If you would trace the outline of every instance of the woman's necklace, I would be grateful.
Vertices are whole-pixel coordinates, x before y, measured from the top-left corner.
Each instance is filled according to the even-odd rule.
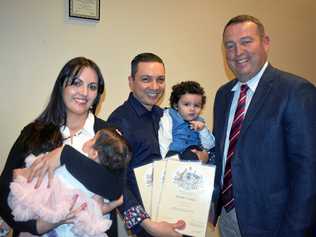
[[[73,144],[73,138],[80,135],[82,132],[82,130],[78,131],[78,132],[71,135],[65,138],[64,139],[65,142],[66,140],[70,139],[70,144]]]

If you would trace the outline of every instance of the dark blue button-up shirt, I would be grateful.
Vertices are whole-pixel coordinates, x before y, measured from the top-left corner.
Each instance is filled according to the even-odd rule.
[[[118,128],[131,147],[132,152],[132,156],[127,173],[127,187],[131,193],[131,195],[125,195],[124,198],[123,211],[127,210],[132,206],[138,205],[142,203],[133,169],[140,166],[153,162],[153,160],[161,159],[158,137],[159,122],[164,110],[157,106],[153,106],[151,111],[148,110],[130,93],[127,101],[112,112],[108,119],[108,122]]]

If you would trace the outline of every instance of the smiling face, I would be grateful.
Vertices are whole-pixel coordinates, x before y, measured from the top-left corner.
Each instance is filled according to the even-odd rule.
[[[88,112],[90,108],[93,104],[97,96],[98,86],[98,80],[96,72],[90,67],[84,67],[77,77],[73,79],[72,83],[65,85],[63,92],[63,97],[66,109],[67,116],[87,116]]]
[[[154,105],[156,105],[163,94],[165,89],[165,73],[164,64],[157,62],[140,62],[137,66],[137,70],[134,77],[130,76],[129,79],[129,84],[130,88],[133,93],[134,97],[142,104],[143,104],[146,109],[151,110]]]
[[[191,121],[196,119],[199,115],[202,109],[202,96],[198,94],[185,94],[181,96],[176,106],[175,107],[179,113],[183,118],[186,121]]]
[[[223,38],[224,45],[227,62],[230,68],[238,79],[238,80],[242,82],[246,82],[258,73],[264,64],[267,60],[270,41],[267,35],[260,36],[256,24],[250,21],[240,23],[232,24],[227,27],[224,33]]]

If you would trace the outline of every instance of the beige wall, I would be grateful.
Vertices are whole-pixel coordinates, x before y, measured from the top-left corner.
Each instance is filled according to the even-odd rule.
[[[245,13],[253,14],[263,21],[272,40],[270,60],[274,65],[303,76],[316,83],[315,60],[315,44],[316,40],[315,23],[316,2],[312,0],[266,0],[262,1],[244,0],[161,0],[157,1],[149,0],[101,0],[101,22],[95,22],[80,20],[72,20],[67,17],[67,0],[0,0],[0,71],[1,75],[0,98],[1,121],[0,126],[0,169],[1,171],[10,148],[23,126],[36,117],[45,105],[58,72],[67,60],[73,57],[81,55],[94,59],[100,67],[106,79],[106,95],[98,116],[106,119],[110,112],[126,98],[129,90],[127,82],[130,59],[140,52],[151,51],[161,56],[165,61],[167,73],[167,95],[161,105],[166,106],[171,86],[181,80],[197,80],[206,88],[208,99],[204,114],[210,127],[212,127],[212,105],[216,89],[230,78],[231,74],[225,72],[221,48],[221,36],[223,27],[228,19],[236,14]]]
[[[58,72],[68,59],[81,55],[92,58],[98,63],[106,79],[106,93],[105,100],[100,108],[99,116],[106,119],[110,112],[126,98],[129,90],[127,82],[130,60],[139,52],[150,51],[157,53],[163,58],[166,64],[168,88],[162,106],[167,106],[171,86],[181,80],[197,80],[206,88],[208,99],[204,114],[211,128],[213,99],[217,88],[231,77],[231,73],[226,73],[221,48],[221,35],[223,27],[229,18],[239,13],[249,13],[258,17],[263,21],[272,40],[270,60],[273,64],[291,72],[299,74],[316,83],[315,60],[316,29],[313,24],[316,20],[315,14],[316,4],[315,0],[267,0],[263,1],[243,0],[236,1],[232,0],[165,0],[155,1],[141,0],[127,1],[119,0],[111,1],[101,0],[101,22],[68,19],[67,0],[30,0],[26,1],[12,0],[0,0],[0,68],[1,78],[0,95],[1,129],[0,141],[0,171],[3,166],[11,146],[23,126],[36,117],[48,101],[48,97]]]

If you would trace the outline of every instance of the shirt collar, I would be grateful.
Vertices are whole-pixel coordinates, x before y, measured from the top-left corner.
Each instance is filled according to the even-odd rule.
[[[93,137],[95,133],[94,130],[94,126],[95,118],[94,116],[90,111],[82,129],[77,132],[77,133],[81,133],[86,134]],[[66,126],[62,126],[60,129],[60,130],[64,137],[68,137],[70,136],[70,132],[68,127]]]
[[[83,128],[82,131],[85,132],[90,135],[94,136],[95,132],[94,131],[95,117],[90,111],[86,120]]]
[[[265,63],[259,72],[246,83],[251,91],[254,93],[263,74],[268,65],[268,62],[265,62]],[[234,86],[231,91],[237,91],[243,83],[242,84],[239,80]]]
[[[180,113],[175,109],[174,108],[170,108],[169,111],[169,113],[173,115],[175,117],[173,117],[177,123],[181,124],[183,123],[187,123],[185,124],[189,123],[188,121],[184,120]],[[204,119],[201,117],[199,116],[194,120],[204,122]]]
[[[169,110],[172,115],[173,115],[173,119],[179,124],[186,123],[186,122],[183,118],[179,113],[178,111],[172,108],[169,109],[171,110]]]
[[[158,114],[160,110],[161,110],[159,106],[155,105],[154,105],[150,111],[145,108],[144,105],[139,102],[135,97],[132,92],[129,95],[129,96],[128,100],[131,105],[135,111],[138,116],[140,117],[144,115],[145,114],[149,113]]]

